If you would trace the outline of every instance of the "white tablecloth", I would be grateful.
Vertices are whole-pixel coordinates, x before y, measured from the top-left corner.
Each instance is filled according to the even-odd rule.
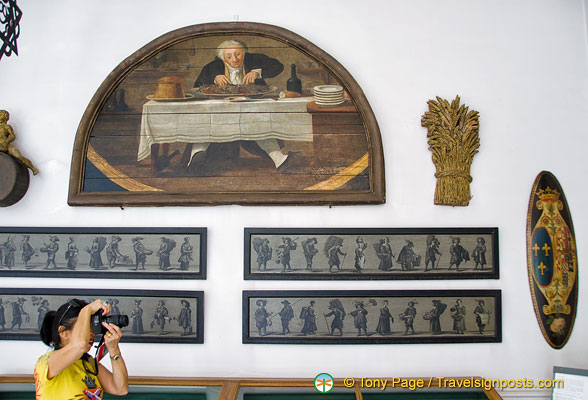
[[[230,142],[238,140],[259,140],[271,138],[298,141],[313,141],[313,136],[311,115],[306,110],[307,103],[314,99],[310,97],[277,99],[264,99],[245,101],[211,100],[168,102],[149,101],[143,107],[140,140],[137,161],[150,157],[152,144],[181,142],[190,143]]]

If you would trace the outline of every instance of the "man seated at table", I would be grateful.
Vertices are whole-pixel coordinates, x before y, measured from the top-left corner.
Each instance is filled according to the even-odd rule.
[[[204,66],[193,87],[215,84],[221,86],[225,86],[230,84],[239,85],[257,84],[266,85],[264,78],[273,78],[280,74],[283,70],[283,64],[276,59],[267,56],[263,54],[249,53],[245,43],[238,40],[227,40],[220,44],[217,49],[217,57],[212,61]]]
[[[229,85],[248,85],[253,84],[266,85],[264,78],[272,78],[280,74],[283,70],[283,64],[279,61],[263,54],[249,53],[247,45],[243,42],[238,40],[226,40],[217,47],[217,57],[212,61],[204,66],[193,87],[198,87],[215,84],[222,87]],[[240,144],[254,154],[271,158],[277,169],[284,170],[289,156],[282,153],[277,139],[269,138],[264,140],[246,141],[239,141],[228,143],[195,143],[188,145],[189,155],[188,168],[196,170],[211,159],[222,153],[229,158],[238,158]]]

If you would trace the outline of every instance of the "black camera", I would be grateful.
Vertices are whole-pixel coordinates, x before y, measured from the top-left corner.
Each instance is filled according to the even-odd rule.
[[[92,315],[90,320],[91,328],[94,334],[104,334],[108,331],[102,324],[102,322],[109,323],[119,326],[121,328],[125,327],[129,325],[129,319],[127,315],[119,314],[121,315],[111,315],[103,316],[103,310],[99,310],[94,314]]]

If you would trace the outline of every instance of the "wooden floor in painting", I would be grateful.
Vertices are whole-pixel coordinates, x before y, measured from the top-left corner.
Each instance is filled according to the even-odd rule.
[[[198,192],[202,191],[213,192],[219,191],[224,192],[255,191],[278,192],[288,190],[369,190],[369,179],[367,165],[367,158],[360,160],[350,157],[343,161],[345,167],[319,166],[309,144],[293,144],[284,146],[284,153],[291,153],[293,158],[286,170],[278,171],[270,159],[254,155],[241,147],[238,158],[220,158],[209,161],[201,168],[187,168],[182,156],[184,144],[171,145],[167,154],[176,154],[165,168],[153,172],[150,160],[137,162],[126,157],[104,156],[109,154],[109,149],[96,146],[95,151],[98,156],[98,160],[88,157],[102,173],[120,186],[128,190],[136,190],[137,184],[169,192]],[[91,182],[94,178],[86,177],[86,187],[92,187]],[[105,168],[106,164],[113,169]]]

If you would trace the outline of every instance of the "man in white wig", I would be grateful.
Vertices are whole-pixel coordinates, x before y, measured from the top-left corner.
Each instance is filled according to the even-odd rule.
[[[238,40],[226,40],[218,46],[216,59],[204,66],[193,87],[198,87],[215,84],[222,87],[229,85],[248,85],[253,84],[266,85],[264,78],[272,78],[280,74],[283,70],[283,64],[279,61],[263,54],[249,53],[247,45],[243,42]],[[277,168],[284,166],[288,156],[282,153],[277,139],[269,138],[255,141],[241,141],[226,143],[192,143],[188,165],[194,168],[201,166],[221,150],[230,157],[237,158],[240,144],[254,154],[269,156]]]

